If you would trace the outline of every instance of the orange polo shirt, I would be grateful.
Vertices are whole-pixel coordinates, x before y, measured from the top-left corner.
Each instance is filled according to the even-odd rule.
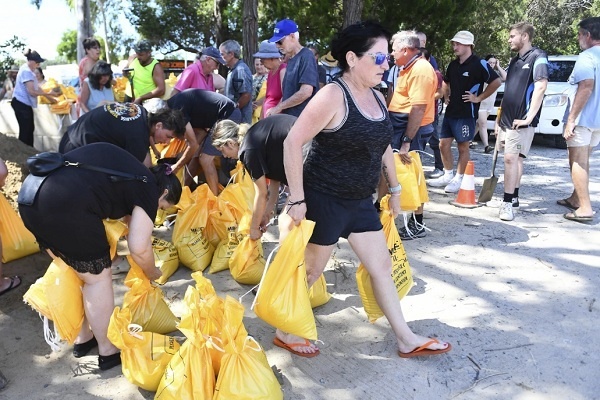
[[[437,88],[437,77],[433,68],[429,62],[422,57],[413,63],[408,68],[401,71],[392,99],[388,108],[389,112],[406,113],[410,113],[412,105],[426,104],[426,110],[420,126],[424,126],[428,124],[433,123],[435,115],[435,95]]]

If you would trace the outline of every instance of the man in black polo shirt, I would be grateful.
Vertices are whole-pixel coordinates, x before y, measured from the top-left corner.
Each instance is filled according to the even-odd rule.
[[[474,136],[479,107],[479,103],[494,93],[501,83],[500,78],[485,61],[473,54],[474,38],[473,34],[467,31],[459,31],[451,40],[452,46],[457,58],[449,64],[444,79],[444,98],[449,99],[440,133],[440,147],[444,169],[444,175],[436,179],[429,180],[428,184],[435,187],[445,187],[445,192],[454,193],[459,191],[466,165],[470,158],[469,145]],[[459,153],[456,176],[453,172],[454,162],[451,147],[452,140],[456,140]],[[483,90],[484,83],[489,85]]]
[[[509,221],[514,219],[514,209],[519,207],[518,195],[523,169],[523,161],[529,152],[534,135],[535,128],[538,124],[543,100],[548,81],[548,62],[546,53],[538,48],[532,46],[532,40],[534,33],[533,25],[526,22],[520,22],[510,27],[509,42],[512,51],[519,53],[511,60],[507,72],[503,99],[501,105],[501,113],[499,125],[496,129],[497,138],[496,145],[500,149],[504,148],[504,198],[499,213],[499,219]]]
[[[224,119],[231,119],[239,122],[241,115],[240,111],[232,100],[218,93],[199,89],[187,89],[171,97],[167,102],[169,109],[177,109],[182,111],[186,124],[186,132],[192,131],[196,147],[186,149],[182,158],[183,165],[188,165],[188,170],[184,175],[184,183],[189,186],[199,170],[201,165],[207,182],[213,194],[218,195],[218,173],[214,164],[214,157],[222,154],[213,147],[210,140],[206,140],[209,131],[217,121]]]

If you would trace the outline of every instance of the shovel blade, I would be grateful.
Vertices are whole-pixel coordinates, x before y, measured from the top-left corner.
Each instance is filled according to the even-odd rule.
[[[484,179],[483,185],[478,199],[478,203],[484,203],[490,201],[492,198],[499,178],[495,176],[491,176],[491,177]]]

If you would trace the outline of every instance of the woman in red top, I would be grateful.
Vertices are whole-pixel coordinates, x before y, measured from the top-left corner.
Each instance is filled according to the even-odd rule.
[[[259,46],[259,51],[252,56],[260,58],[261,62],[268,70],[266,93],[263,104],[261,119],[267,115],[268,110],[275,106],[281,101],[282,95],[282,83],[285,73],[287,64],[281,62],[281,55],[275,44],[264,40]]]

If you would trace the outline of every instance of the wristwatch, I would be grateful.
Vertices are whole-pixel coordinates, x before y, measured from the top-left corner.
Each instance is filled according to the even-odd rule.
[[[403,135],[402,142],[405,143],[411,143],[412,141],[412,139],[405,135],[404,137]]]

